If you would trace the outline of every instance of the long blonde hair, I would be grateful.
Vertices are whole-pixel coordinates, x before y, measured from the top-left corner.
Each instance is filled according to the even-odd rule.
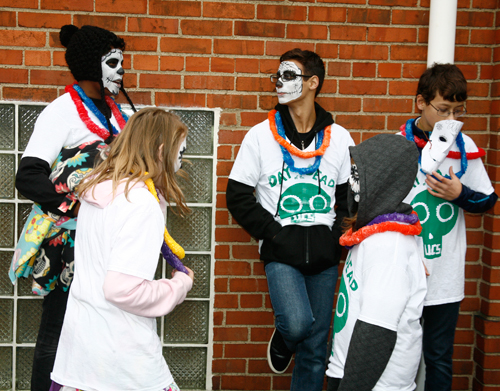
[[[183,193],[177,182],[177,174],[186,177],[185,173],[181,169],[176,175],[175,168],[179,149],[182,142],[187,135],[188,129],[176,115],[159,108],[149,107],[141,110],[132,115],[123,130],[110,145],[108,157],[96,166],[92,173],[83,182],[77,189],[78,193],[82,195],[86,192],[93,189],[95,185],[108,180],[113,180],[113,193],[122,180],[127,179],[125,191],[125,197],[134,183],[152,178],[157,189],[164,197],[169,204],[173,201],[177,206],[179,214],[186,215],[191,211],[187,206]]]

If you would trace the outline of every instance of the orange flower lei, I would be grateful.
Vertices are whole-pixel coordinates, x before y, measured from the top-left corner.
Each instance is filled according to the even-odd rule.
[[[391,221],[384,222],[369,226],[365,226],[353,233],[351,228],[341,236],[339,243],[343,246],[347,246],[351,247],[360,243],[368,237],[375,234],[390,231],[399,232],[405,235],[419,235],[422,229],[421,222],[417,220],[416,224],[409,225]],[[413,211],[412,213],[417,214]]]
[[[300,150],[291,144],[286,141],[283,137],[279,135],[277,130],[275,118],[276,110],[271,110],[268,114],[268,118],[270,125],[271,130],[276,141],[282,146],[287,149],[288,152],[293,155],[301,158],[306,159],[323,155],[330,144],[331,132],[331,126],[325,127],[325,133],[323,141],[321,147],[314,151],[306,152]]]

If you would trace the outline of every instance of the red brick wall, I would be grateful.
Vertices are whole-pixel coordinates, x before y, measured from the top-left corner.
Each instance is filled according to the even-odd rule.
[[[272,331],[273,318],[262,265],[259,261],[255,241],[234,222],[226,210],[224,192],[228,175],[242,139],[249,128],[263,119],[277,101],[267,75],[277,70],[279,55],[293,47],[315,50],[325,59],[327,78],[319,102],[333,112],[336,122],[350,130],[356,143],[381,132],[395,132],[406,119],[415,116],[414,95],[418,78],[426,66],[427,41],[430,0],[358,0],[236,1],[232,2],[147,0],[0,0],[0,100],[50,101],[63,92],[64,86],[73,80],[64,62],[64,51],[57,38],[62,24],[95,24],[111,30],[125,38],[127,43],[125,84],[134,102],[167,106],[219,107],[223,109],[218,137],[217,191],[213,384],[215,390],[285,390],[289,385],[290,375],[271,376],[265,359],[266,345]],[[500,223],[498,206],[487,216],[467,216],[469,245],[466,270],[466,297],[463,303],[456,338],[453,389],[493,390],[500,385]],[[487,153],[486,164],[498,194],[500,176],[499,139],[500,97],[500,17],[497,0],[458,0],[456,61],[469,81],[469,98],[464,129]]]

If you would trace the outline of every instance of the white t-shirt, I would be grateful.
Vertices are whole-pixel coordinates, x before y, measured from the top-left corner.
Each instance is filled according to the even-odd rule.
[[[421,255],[425,262],[430,275],[428,279],[428,291],[424,305],[436,305],[461,301],[464,297],[465,263],[465,258],[467,246],[466,239],[466,228],[463,210],[451,202],[433,196],[427,191],[428,187],[425,182],[426,175],[420,170],[420,164],[414,186],[404,201],[410,203],[418,214],[422,225],[422,233],[417,238]],[[487,195],[495,192],[481,159],[468,160],[468,168],[460,180],[462,184],[477,192]],[[449,175],[449,166],[453,167],[455,174],[461,170],[460,159],[454,159],[446,158],[437,171],[442,175]],[[463,134],[466,152],[476,152],[478,148],[470,137]],[[451,151],[459,151],[458,147],[455,142]]]
[[[46,161],[51,166],[61,151],[63,147],[80,145],[81,143],[97,140],[102,140],[100,137],[90,131],[80,117],[69,93],[66,93],[56,99],[45,108],[39,116],[35,124],[33,133],[24,152],[23,157],[35,157]],[[88,114],[91,120],[100,127],[104,127],[93,113],[87,109]],[[116,129],[120,129],[114,115],[110,120]]]
[[[148,391],[159,391],[171,384],[173,379],[162,353],[162,347],[157,332],[156,319],[139,316],[124,311],[108,302],[104,297],[103,284],[107,271],[114,271],[153,281],[159,257],[159,250],[163,241],[164,225],[163,214],[157,201],[145,188],[130,190],[127,201],[124,194],[117,196],[111,204],[103,209],[91,205],[83,199],[78,220],[75,253],[75,276],[70,291],[68,303],[54,367],[51,377],[57,383],[89,391],[121,391],[125,390]]]
[[[258,202],[268,211],[274,215],[278,209],[278,214],[274,219],[283,225],[298,224],[303,226],[320,225],[326,225],[331,228],[335,219],[335,191],[336,185],[346,183],[349,176],[351,166],[348,147],[354,144],[352,138],[344,128],[336,124],[331,125],[331,139],[330,144],[322,158],[319,169],[320,175],[315,172],[309,175],[300,175],[291,171],[284,161],[280,146],[274,138],[269,126],[270,121],[266,120],[250,129],[243,141],[229,177],[231,179],[256,188],[256,197]],[[296,167],[303,168],[314,164],[316,158],[303,159],[292,156]],[[316,147],[314,140],[304,151],[314,151]]]
[[[426,289],[425,270],[419,255],[415,236],[406,236],[397,232],[385,232],[370,236],[350,250],[343,271],[335,313],[333,345],[327,372],[328,377],[342,378],[350,341],[355,324],[358,319],[364,322],[379,326],[397,332],[397,341],[390,359],[382,375],[373,390],[378,391],[409,391],[415,388],[414,381],[420,360],[422,331],[420,321]]]

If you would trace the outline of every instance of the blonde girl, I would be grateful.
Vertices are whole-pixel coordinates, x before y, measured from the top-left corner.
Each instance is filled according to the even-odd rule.
[[[193,283],[193,273],[189,268],[187,274],[174,270],[171,279],[153,280],[164,231],[164,216],[157,199],[144,183],[152,180],[159,195],[169,203],[175,202],[181,216],[189,212],[175,174],[180,168],[187,132],[186,126],[173,114],[157,108],[146,108],[133,115],[118,138],[111,145],[107,159],[101,162],[79,188],[81,203],[79,214],[75,253],[75,274],[52,375],[52,390],[111,390],[174,391],[178,390],[163,356],[161,343],[156,331],[156,317],[166,315],[184,300]]]

